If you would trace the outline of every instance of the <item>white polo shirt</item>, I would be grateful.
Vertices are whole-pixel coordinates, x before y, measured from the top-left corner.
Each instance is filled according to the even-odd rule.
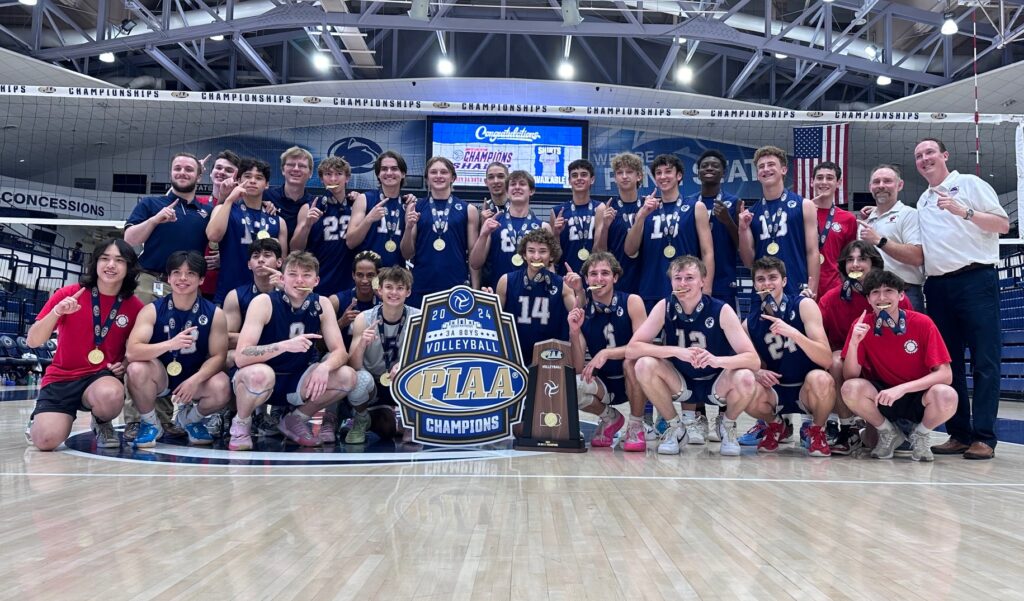
[[[881,237],[885,237],[891,242],[921,246],[922,242],[920,233],[918,212],[913,208],[906,205],[898,200],[887,212],[879,214],[876,206],[866,221]],[[925,275],[923,266],[914,266],[899,261],[887,254],[885,248],[878,248],[883,258],[886,269],[896,274],[908,284],[917,285],[923,284]]]
[[[920,196],[917,206],[919,225],[925,260],[925,273],[929,276],[946,274],[974,263],[999,264],[999,237],[997,233],[984,231],[976,225],[937,206],[938,194],[930,187]],[[945,191],[950,197],[977,212],[989,213],[1007,217],[993,188],[985,181],[975,176],[952,171],[942,183],[934,188]]]

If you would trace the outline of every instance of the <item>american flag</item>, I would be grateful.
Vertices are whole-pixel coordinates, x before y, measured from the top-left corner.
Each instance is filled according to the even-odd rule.
[[[849,123],[807,127],[794,128],[795,188],[797,193],[806,198],[814,198],[812,173],[814,166],[823,161],[831,161],[837,164],[842,170],[844,177],[837,192],[836,204],[846,204],[848,195],[847,184],[848,146]]]

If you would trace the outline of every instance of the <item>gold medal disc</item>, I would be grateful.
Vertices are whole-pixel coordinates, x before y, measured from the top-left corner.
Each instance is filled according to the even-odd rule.
[[[517,267],[521,267],[524,263],[524,260],[521,255],[517,254],[511,258],[511,260],[512,264]]]
[[[673,245],[667,245],[664,250],[663,253],[665,257],[670,259],[674,257],[677,251]]]
[[[166,365],[166,371],[171,377],[177,376],[181,374],[183,369],[181,363],[175,360]]]
[[[260,230],[257,234],[257,238],[260,239],[266,239],[271,237],[269,231],[265,230]]]
[[[819,264],[821,264],[823,265],[825,261],[824,255],[819,253]]]
[[[442,239],[439,238],[434,241],[433,246],[434,250],[439,252],[443,251],[446,247],[446,242]]]
[[[385,243],[384,247],[387,252],[395,252],[397,249],[397,245],[393,240],[389,240]]]
[[[390,387],[392,382],[391,378],[389,373],[385,373],[380,376],[379,380],[381,385],[386,387]]]
[[[767,249],[768,254],[773,255],[777,255],[780,250],[779,244],[775,242],[772,242],[767,245]]]
[[[105,357],[103,352],[98,347],[88,353],[87,358],[89,362],[94,365],[98,365],[103,362]]]
[[[577,255],[580,260],[585,261],[589,258],[590,254],[589,250],[585,248],[583,248],[578,251]]]

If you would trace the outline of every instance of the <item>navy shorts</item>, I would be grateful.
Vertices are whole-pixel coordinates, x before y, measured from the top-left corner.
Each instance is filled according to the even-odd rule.
[[[779,384],[772,387],[776,395],[776,414],[781,415],[797,413],[806,413],[805,409],[800,401],[799,396],[802,384],[792,385],[783,385]]]
[[[41,413],[46,413],[50,412],[63,413],[70,416],[74,419],[79,411],[91,411],[84,404],[83,399],[84,393],[89,386],[100,378],[109,376],[113,377],[113,373],[108,369],[104,369],[85,378],[61,382],[51,382],[41,389],[31,417]]]
[[[619,405],[628,401],[628,397],[626,391],[625,380],[624,376],[613,377],[599,376],[607,391],[611,395],[610,402],[604,404],[615,405]]]

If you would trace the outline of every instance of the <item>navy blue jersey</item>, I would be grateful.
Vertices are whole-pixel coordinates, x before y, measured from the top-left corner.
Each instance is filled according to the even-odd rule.
[[[269,293],[272,305],[272,314],[268,323],[264,325],[258,344],[263,345],[278,343],[302,334],[321,334],[320,316],[322,312],[320,296],[311,292],[298,309],[294,309],[283,291],[276,290]],[[277,374],[301,374],[312,364],[319,360],[319,353],[315,344],[304,353],[284,353],[265,361]]]
[[[405,266],[405,260],[402,256],[399,248],[405,221],[405,208],[400,198],[390,198],[385,206],[386,212],[385,216],[370,227],[358,250],[369,250],[378,254],[381,258],[382,267],[389,267],[397,265]],[[365,213],[369,213],[381,200],[381,191],[377,190],[365,191],[366,202]],[[386,246],[389,241],[394,243],[394,250],[389,251]]]
[[[667,274],[668,268],[673,258],[687,254],[700,257],[700,247],[697,235],[694,202],[680,200],[670,203],[664,203],[646,218],[640,250],[640,271],[639,294],[646,301],[659,300],[671,293],[671,283]],[[666,250],[670,246],[674,249],[671,257],[666,256]]]
[[[336,291],[353,285],[352,272],[352,261],[354,254],[347,246],[346,238],[351,218],[352,210],[348,201],[337,202],[331,197],[317,197],[317,207],[325,213],[318,221],[312,224],[307,240],[306,249],[318,259],[320,282],[315,290],[319,295],[330,294]]]
[[[620,199],[615,199],[611,204],[617,212],[615,219],[609,226],[607,239],[608,251],[616,257],[624,271],[615,286],[617,290],[633,294],[638,293],[640,276],[639,265],[642,258],[639,254],[636,258],[627,257],[625,251],[625,240],[631,227],[635,222],[636,214],[642,203],[637,201],[631,202],[625,202]]]
[[[161,343],[173,338],[188,327],[197,326],[192,347],[175,352],[165,352],[157,358],[165,366],[176,359],[182,366],[182,371],[170,387],[172,390],[177,387],[177,383],[195,374],[209,357],[209,343],[216,305],[208,300],[198,297],[195,304],[186,309],[179,309],[174,306],[172,296],[155,299],[154,304],[156,315],[153,331],[149,344]]]
[[[784,385],[802,384],[810,371],[818,367],[792,339],[770,332],[771,321],[761,318],[760,307],[755,304],[746,319],[750,337],[765,369],[781,374],[780,383]],[[784,294],[776,316],[792,326],[800,332],[806,334],[799,307],[801,302],[814,302],[807,298],[799,295],[788,295]]]
[[[708,210],[711,227],[715,262],[713,289],[713,293],[716,297],[731,296],[735,294],[737,285],[736,278],[738,251],[728,230],[714,215],[714,208],[716,197],[704,197],[697,193],[686,198],[688,202],[695,202],[699,197]],[[738,212],[739,200],[736,196],[722,191],[717,198],[725,204],[734,223],[738,223]]]
[[[683,312],[682,307],[673,294],[666,298],[666,312],[664,328],[665,346],[695,347],[703,348],[716,356],[731,356],[736,355],[728,340],[720,321],[720,316],[724,303],[707,295],[703,295],[692,315],[687,315]],[[700,380],[709,379],[718,375],[723,369],[710,367],[698,369],[687,362],[672,358],[672,365],[687,379]]]
[[[283,186],[268,188],[263,194],[263,200],[270,202],[276,207],[278,211],[277,215],[288,225],[289,236],[296,230],[298,214],[303,204],[310,204],[316,196],[312,193],[304,190],[302,197],[297,199],[292,199],[286,196]]]
[[[548,270],[541,270],[539,280],[527,282],[527,267],[507,274],[505,297],[505,310],[513,315],[516,321],[517,333],[524,361],[528,365],[533,364],[533,347],[538,342],[550,339],[568,341],[568,315],[562,295],[563,278]]]
[[[484,268],[484,285],[494,288],[502,275],[518,269],[513,262],[513,257],[517,255],[517,250],[520,239],[528,232],[543,227],[543,223],[532,211],[525,217],[513,217],[506,211],[502,211],[495,216],[501,226],[490,234],[490,244],[488,254]]]
[[[412,270],[414,281],[410,304],[417,307],[423,295],[448,289],[457,285],[470,283],[467,253],[468,245],[468,203],[453,196],[446,200],[422,199],[417,201],[416,211],[420,214],[415,245],[414,266]],[[433,244],[439,239],[444,241],[444,248],[438,252]]]
[[[178,204],[174,208],[177,220],[160,224],[155,227],[144,244],[143,250],[139,256],[139,264],[144,269],[160,273],[164,272],[167,259],[175,250],[193,250],[203,255],[207,245],[206,228],[212,207],[196,201],[188,202],[173,193],[161,196],[142,197],[126,221],[126,225],[134,226],[146,221],[177,200]]]
[[[260,294],[260,292],[255,284],[251,283],[252,284],[244,284],[235,289],[236,294],[240,311],[241,321],[244,323],[247,310],[253,299]]]
[[[633,333],[632,321],[628,312],[628,292],[616,290],[610,303],[606,305],[595,303],[591,296],[586,307],[586,317],[581,329],[589,353],[592,357],[605,348],[617,348],[625,346],[631,338]],[[623,360],[608,360],[598,372],[603,378],[623,378]]]
[[[338,319],[346,311],[354,298],[356,298],[355,310],[362,312],[381,304],[379,297],[375,293],[370,301],[365,301],[359,300],[356,296],[356,289],[354,287],[339,291],[335,295],[339,299]],[[341,333],[347,349],[351,349],[354,321],[346,328],[342,329]]]
[[[577,205],[571,200],[564,203],[554,209],[557,216],[560,211],[565,219],[565,225],[560,234],[560,243],[562,251],[562,259],[557,267],[558,273],[564,273],[564,266],[560,263],[567,262],[575,272],[579,273],[586,258],[593,250],[593,244],[595,228],[595,211],[600,203],[592,198],[586,205]],[[581,259],[581,251],[586,251]]]
[[[221,266],[219,272],[214,302],[220,306],[228,292],[236,287],[252,282],[252,274],[248,267],[249,256],[249,245],[256,239],[260,231],[266,230],[272,238],[278,239],[280,232],[280,221],[277,216],[272,216],[261,209],[250,209],[241,201],[230,206],[230,212],[227,227],[220,243],[220,252]]]
[[[806,260],[806,251],[803,214],[803,197],[787,189],[779,199],[768,200],[762,199],[750,208],[753,217],[751,228],[754,240],[754,255],[755,259],[769,255],[768,248],[774,241],[780,250],[774,255],[785,263],[787,272],[787,284],[784,291],[788,294],[797,294],[800,290],[800,286],[807,283],[808,274]]]

